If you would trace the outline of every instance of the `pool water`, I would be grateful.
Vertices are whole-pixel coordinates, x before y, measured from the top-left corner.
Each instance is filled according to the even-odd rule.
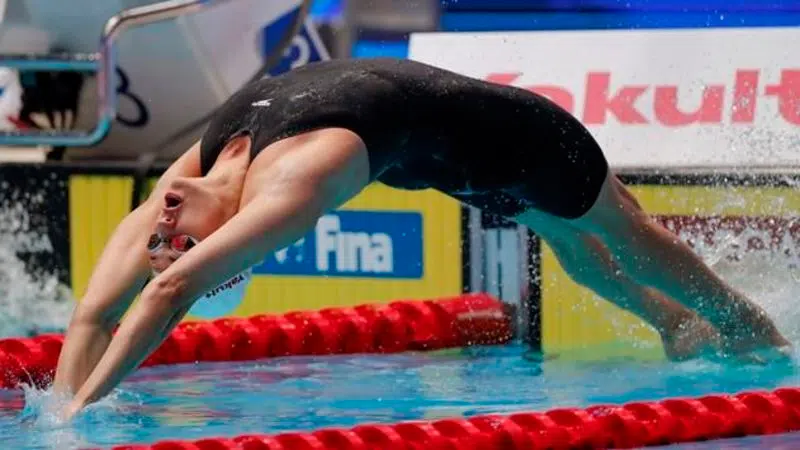
[[[282,358],[243,364],[222,363],[161,367],[140,370],[108,399],[94,406],[67,427],[56,427],[43,409],[49,395],[37,391],[0,393],[0,439],[6,448],[26,449],[107,446],[124,443],[149,443],[165,439],[195,439],[203,437],[316,429],[320,427],[349,426],[367,422],[390,422],[515,411],[543,410],[555,407],[591,405],[714,393],[732,393],[749,389],[800,385],[800,372],[794,367],[726,366],[700,361],[682,363],[626,361],[579,363],[555,360],[545,361],[527,354],[519,345],[424,354]]]
[[[749,450],[756,449],[787,450],[795,450],[800,448],[800,433],[788,434],[768,436],[758,436],[743,438],[720,440],[697,443],[668,446],[666,447],[653,447],[654,449],[671,450]]]

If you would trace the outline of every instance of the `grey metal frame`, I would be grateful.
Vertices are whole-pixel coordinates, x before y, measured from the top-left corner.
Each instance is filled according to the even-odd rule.
[[[0,132],[0,146],[32,146],[43,145],[76,147],[93,145],[103,140],[108,133],[116,115],[116,39],[127,29],[171,19],[215,6],[230,0],[168,0],[148,5],[127,9],[111,17],[106,23],[102,31],[98,53],[65,55],[0,55],[0,66],[23,70],[64,71],[97,72],[98,106],[98,122],[93,131],[51,130]],[[282,53],[284,47],[277,50]]]

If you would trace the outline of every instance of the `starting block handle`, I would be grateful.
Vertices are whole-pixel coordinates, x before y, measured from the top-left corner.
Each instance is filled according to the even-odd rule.
[[[171,19],[186,14],[192,13],[231,0],[168,0],[153,4],[124,10],[109,19],[104,26],[100,41],[99,53],[93,54],[26,55],[0,55],[0,66],[24,70],[97,72],[98,106],[98,121],[95,129],[89,132],[79,131],[43,130],[31,131],[25,130],[6,132],[0,132],[0,146],[19,146],[28,147],[41,145],[74,147],[95,145],[106,137],[116,116],[116,39],[127,29]]]

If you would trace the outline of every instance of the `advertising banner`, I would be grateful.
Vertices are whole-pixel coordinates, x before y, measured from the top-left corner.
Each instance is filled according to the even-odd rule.
[[[366,188],[362,193],[339,209],[320,217],[313,231],[291,245],[265,256],[263,262],[253,268],[253,280],[242,303],[232,314],[244,316],[259,313],[383,302],[400,299],[421,299],[459,294],[463,288],[461,206],[457,201],[433,191],[401,191],[376,183]]]
[[[461,207],[458,202],[434,191],[401,191],[374,183],[341,208],[321,217],[313,230],[293,244],[266,255],[261,263],[253,267],[243,297],[221,303],[199,305],[190,312],[189,319],[212,319],[224,316],[246,316],[255,314],[389,301],[399,299],[421,299],[460,294],[462,289]],[[76,299],[83,294],[94,266],[111,234],[127,211],[131,196],[132,179],[127,176],[75,173],[69,176],[68,193],[69,229],[70,281]]]
[[[766,28],[732,29],[713,29],[451,33],[421,33],[412,36],[409,52],[411,58],[477,78],[533,90],[551,99],[572,113],[586,125],[604,149],[611,164],[616,167],[779,166],[800,165],[800,47],[794,45],[800,37],[798,28]]]
[[[382,211],[339,211],[320,217],[315,230],[288,247],[269,255],[261,265],[255,267],[254,273],[268,275],[334,276],[374,278],[419,279],[423,277],[423,238],[422,215],[418,212]]]

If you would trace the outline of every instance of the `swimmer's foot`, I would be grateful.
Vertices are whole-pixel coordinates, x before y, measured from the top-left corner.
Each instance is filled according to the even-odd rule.
[[[718,330],[708,322],[696,315],[679,323],[672,329],[662,333],[662,340],[666,355],[672,361],[683,361],[696,358],[709,357],[720,354],[722,347],[722,339]]]
[[[739,302],[735,310],[727,314],[725,319],[719,321],[718,326],[722,339],[722,356],[735,361],[744,358],[743,362],[768,363],[784,361],[792,355],[791,343],[780,332],[775,324],[766,312],[751,302]]]
[[[722,356],[730,360],[741,363],[752,364],[791,363],[793,354],[793,348],[791,344],[777,329],[771,322],[762,328],[760,333],[753,333],[743,336],[739,333],[731,336],[723,335]]]

